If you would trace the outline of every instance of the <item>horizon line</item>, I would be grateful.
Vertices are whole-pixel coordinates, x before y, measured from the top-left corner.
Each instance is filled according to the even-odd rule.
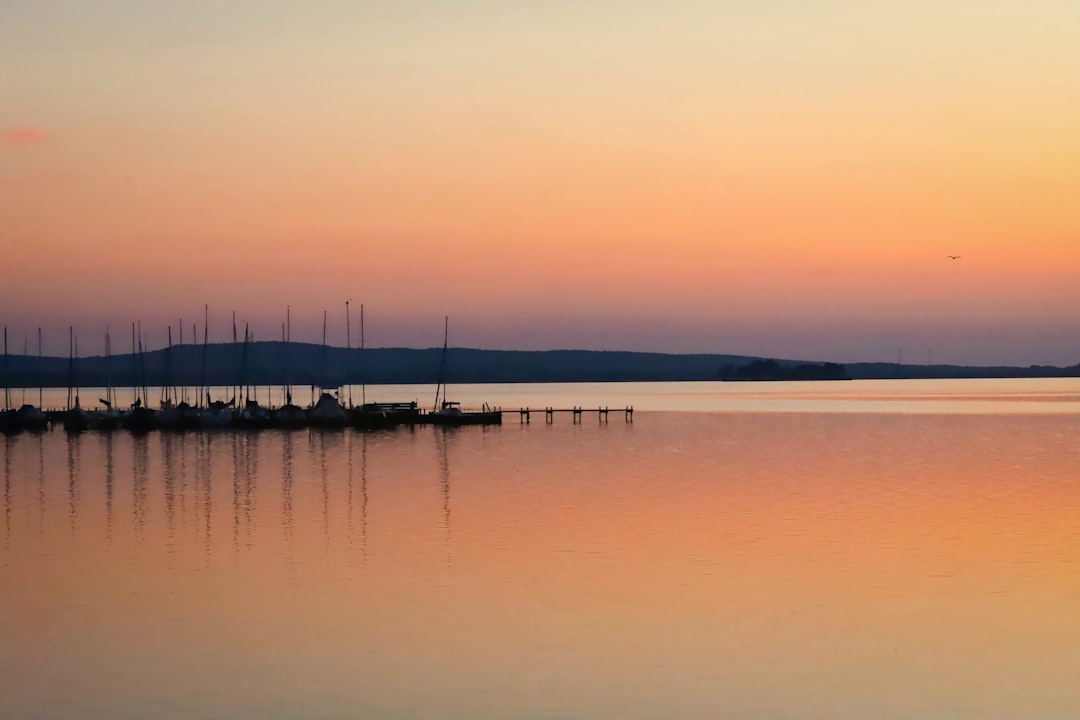
[[[833,364],[845,366],[866,365],[876,365],[919,368],[935,367],[942,368],[1001,368],[1010,369],[1051,368],[1064,370],[1080,367],[1080,361],[1071,365],[960,364],[954,363],[909,363],[881,360],[871,360],[844,362],[832,360],[817,360],[728,352],[670,352],[631,350],[568,348],[533,349],[511,349],[450,346],[448,350],[500,353],[604,353],[634,355],[655,355],[671,357],[715,357],[744,358],[748,360],[770,360],[800,364]],[[179,347],[244,346],[245,340],[230,341],[226,340],[206,343],[178,343],[170,346],[117,353],[108,356],[101,354],[70,356],[44,354],[40,355],[4,352],[4,358],[26,358],[60,360],[89,360],[132,356],[140,353],[160,353]],[[323,348],[348,352],[385,351],[442,352],[442,347],[381,346],[377,347],[351,347],[313,342],[274,339],[276,340],[249,340],[249,344],[282,344]]]

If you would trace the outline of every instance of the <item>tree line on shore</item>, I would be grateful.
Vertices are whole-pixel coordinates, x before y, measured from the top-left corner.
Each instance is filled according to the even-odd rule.
[[[180,346],[133,354],[79,358],[7,355],[0,370],[5,387],[20,387],[210,385],[310,385],[333,387],[349,384],[433,384],[438,377],[442,349],[381,348],[360,350],[301,343],[254,342]],[[449,348],[444,375],[448,383],[505,383],[536,382],[837,380],[883,378],[1080,377],[1080,366],[987,367],[944,365],[904,365],[893,363],[819,363],[721,354],[674,354],[584,350],[510,351]]]

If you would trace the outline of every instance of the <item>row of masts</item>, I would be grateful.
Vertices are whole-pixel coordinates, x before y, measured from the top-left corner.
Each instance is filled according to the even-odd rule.
[[[207,380],[209,309],[205,305],[200,380],[195,389],[194,406],[188,403],[186,382],[178,387],[174,384],[172,330],[169,326],[164,359],[165,369],[158,412],[150,409],[145,354],[150,344],[139,321],[132,323],[132,403],[126,411],[118,409],[111,375],[112,339],[108,326],[105,334],[106,397],[100,399],[106,410],[86,412],[81,406],[77,373],[78,338],[69,326],[68,396],[65,411],[49,411],[24,404],[18,411],[10,409],[10,391],[7,384],[7,333],[5,328],[4,374],[7,409],[0,413],[0,428],[6,435],[24,430],[40,430],[59,419],[67,431],[127,429],[141,432],[151,429],[185,429],[221,427],[270,427],[293,428],[302,426],[379,428],[404,424],[432,423],[441,425],[502,424],[502,410],[485,406],[482,411],[464,411],[458,402],[447,402],[444,373],[448,346],[448,321],[447,317],[434,406],[429,414],[419,410],[416,402],[366,403],[366,382],[361,385],[361,406],[353,406],[352,384],[347,382],[348,398],[344,406],[338,396],[341,384],[326,385],[326,364],[328,312],[324,310],[319,402],[312,384],[312,404],[305,410],[293,404],[290,353],[285,353],[284,403],[276,409],[268,398],[267,406],[259,406],[257,392],[252,400],[247,364],[248,348],[253,339],[249,324],[245,323],[243,345],[239,345],[235,312],[233,316],[233,346],[240,348],[238,383],[229,385],[233,398],[213,400]],[[350,300],[346,302],[347,375],[352,377],[352,360]],[[291,307],[287,308],[281,336],[286,348],[291,341]],[[361,304],[361,350],[364,346],[364,316]],[[183,345],[183,322],[181,318],[180,341]],[[192,337],[197,339],[197,328],[192,325]]]
[[[4,347],[3,354],[4,397],[4,405],[3,409],[7,410],[13,407],[11,399],[11,389],[7,380],[8,376],[8,358],[9,354],[8,345],[8,329],[5,325],[3,333],[3,343]],[[42,337],[42,328],[37,328],[38,340],[38,358],[42,357],[42,350],[43,346]],[[29,356],[29,346],[28,337],[24,337],[24,343],[23,356]],[[41,407],[43,403],[43,388],[39,387],[38,407]],[[26,388],[22,388],[22,405],[26,404],[25,398]]]
[[[176,385],[173,381],[173,325],[167,327],[167,344],[165,350],[165,381],[161,387],[160,406],[166,408],[189,402],[197,409],[210,404],[209,387],[206,380],[209,339],[209,308],[207,304],[204,308],[203,340],[199,374],[200,380],[189,397],[187,384]],[[149,337],[143,332],[141,320],[131,324],[131,376],[135,381],[132,387],[133,406],[149,407],[149,396],[145,357],[150,348]],[[250,383],[248,361],[249,345],[256,340],[249,323],[245,321],[243,343],[239,343],[236,311],[232,312],[232,339],[240,354],[240,371],[238,382],[232,386],[234,401],[250,402],[255,386]],[[77,368],[79,357],[79,339],[73,326],[69,326],[69,348],[66,409],[70,410],[80,406],[80,386]],[[117,406],[117,392],[113,386],[111,369],[112,347],[111,331],[107,325],[105,332],[106,385],[104,398],[98,400],[108,408]],[[14,409],[9,376],[8,328],[4,326],[3,375],[4,384],[4,410]],[[283,392],[284,404],[292,404],[293,385],[290,355],[285,353],[286,376]],[[324,309],[320,379],[325,379],[328,313]],[[287,307],[286,318],[281,327],[282,343],[291,343],[291,307]],[[350,301],[345,301],[347,350],[352,351]],[[360,306],[360,350],[365,349],[364,307]],[[43,358],[43,329],[38,327],[38,359]],[[179,346],[184,346],[184,320],[179,321]],[[192,345],[198,345],[197,326],[194,322],[191,326]],[[39,386],[37,409],[44,409],[43,388]],[[353,377],[352,353],[348,352],[347,374]],[[366,404],[366,382],[361,387],[361,403]],[[348,406],[353,406],[352,384],[348,388]],[[29,355],[29,338],[24,338],[24,357]],[[23,388],[22,405],[26,405],[26,389]]]

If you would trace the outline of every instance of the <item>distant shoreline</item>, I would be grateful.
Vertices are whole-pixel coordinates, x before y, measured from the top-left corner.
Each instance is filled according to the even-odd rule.
[[[321,385],[332,388],[348,384],[434,384],[438,376],[441,348],[417,349],[397,348],[347,349],[303,343],[259,342],[244,344],[183,345],[136,354],[79,358],[8,355],[0,367],[0,384],[12,388],[87,386],[238,385]],[[451,348],[447,353],[446,381],[451,383],[640,382],[683,381],[781,381],[864,379],[926,379],[1080,377],[1080,364],[1068,367],[1028,366],[907,365],[896,363],[830,363],[723,354],[673,354],[615,351],[558,350],[518,351]]]

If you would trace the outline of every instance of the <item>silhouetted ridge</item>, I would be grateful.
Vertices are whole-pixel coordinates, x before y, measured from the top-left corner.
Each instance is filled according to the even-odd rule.
[[[896,378],[1080,377],[1080,365],[1064,368],[1046,366],[1014,367],[973,367],[946,365],[901,365],[893,363],[817,363],[720,354],[675,354],[581,350],[511,351],[453,348],[454,364],[447,371],[447,383],[667,381],[733,380],[737,381]],[[258,385],[310,385],[435,383],[442,348],[419,349],[391,348],[347,349],[302,343],[274,342],[250,342],[245,356],[233,343],[210,344],[206,350],[206,383],[217,387],[239,384],[242,373],[248,383]],[[79,358],[74,363],[80,386],[105,386],[110,377],[113,386],[201,385],[203,345],[172,346],[169,358],[165,349],[144,352],[142,362],[134,362],[131,355],[113,355],[107,365],[105,357]],[[8,355],[7,382],[11,387],[66,387],[69,380],[69,358]]]
[[[845,380],[849,378],[843,365],[832,363],[815,364],[807,363],[784,363],[771,359],[758,359],[741,366],[730,364],[724,365],[721,371],[721,379],[728,381],[782,381],[805,380]]]

